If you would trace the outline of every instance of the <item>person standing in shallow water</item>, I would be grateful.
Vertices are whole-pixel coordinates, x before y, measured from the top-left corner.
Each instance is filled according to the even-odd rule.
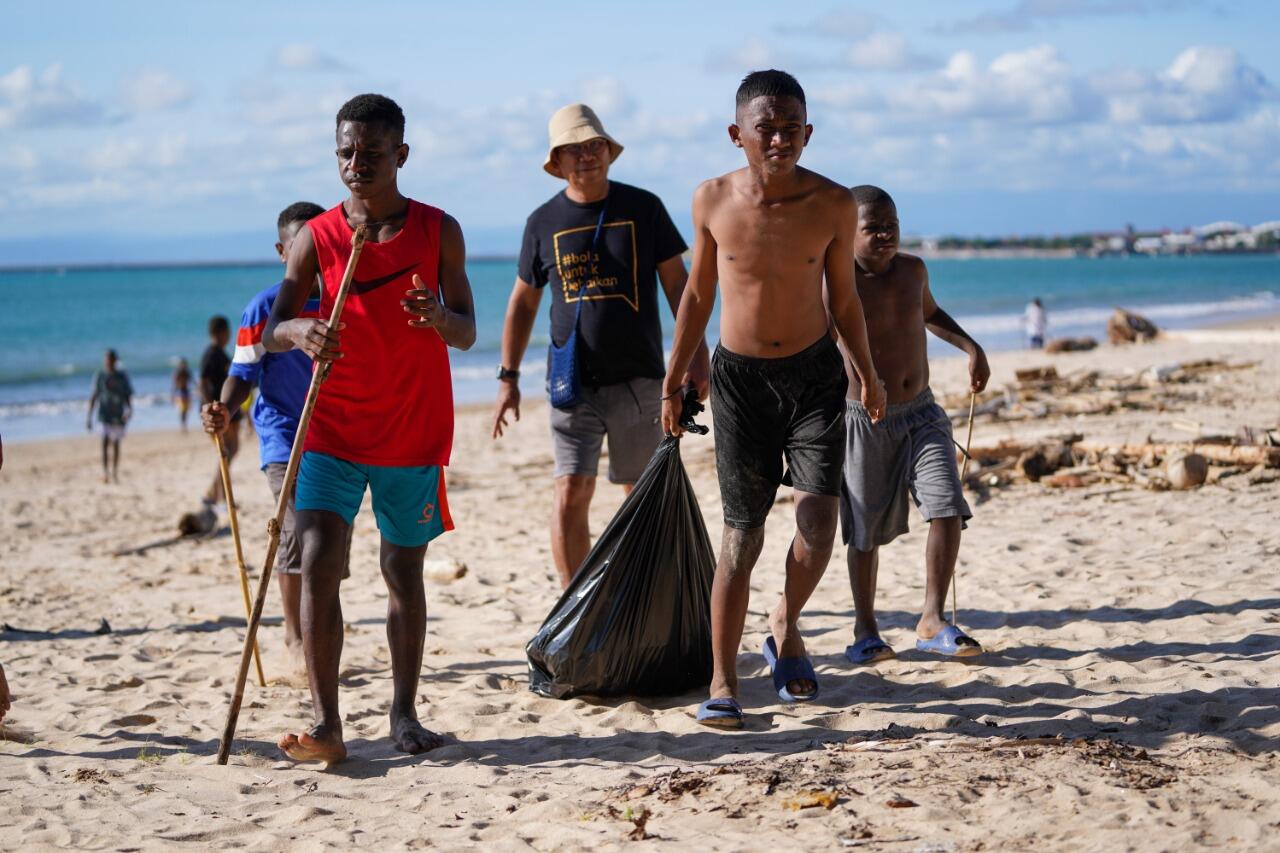
[[[1024,317],[1024,323],[1029,349],[1043,349],[1047,327],[1047,313],[1040,298],[1036,296],[1026,307]]]
[[[171,382],[171,394],[179,415],[180,427],[184,434],[187,430],[187,423],[190,407],[191,392],[190,388],[192,377],[187,360],[179,357]]]
[[[388,591],[387,630],[394,690],[389,713],[390,736],[397,751],[419,753],[442,746],[444,739],[421,725],[416,708],[426,622],[423,564],[429,542],[452,527],[443,473],[451,454],[454,423],[448,348],[469,349],[475,341],[473,298],[465,270],[465,246],[461,226],[445,212],[407,198],[398,190],[397,175],[409,156],[404,115],[397,103],[382,95],[366,94],[350,99],[336,114],[337,171],[350,196],[297,232],[288,257],[285,275],[261,339],[267,352],[301,349],[318,363],[332,363],[306,435],[295,495],[297,527],[302,547],[302,639],[316,722],[305,731],[284,733],[277,744],[291,760],[335,762],[347,756],[338,698],[343,625],[339,593],[347,536],[368,488],[381,537],[380,566]],[[367,237],[339,324],[327,323],[352,249],[353,229],[364,225]],[[324,279],[319,318],[301,316],[318,273]]]
[[[674,316],[688,277],[681,255],[687,247],[659,198],[648,191],[609,179],[610,167],[624,149],[604,129],[594,111],[582,103],[557,110],[549,122],[549,150],[542,168],[567,186],[528,216],[515,280],[505,320],[492,436],[497,439],[508,426],[507,415],[520,416],[519,371],[544,290],[551,290],[551,337],[561,347],[577,328],[578,365],[583,381],[578,401],[568,408],[551,408],[555,495],[551,523],[552,552],[561,585],[567,587],[592,546],[588,515],[595,488],[602,445],[608,440],[608,478],[629,493],[661,440],[660,387],[664,371],[658,283]],[[709,362],[705,342],[700,342],[680,382],[696,387],[702,399],[708,392]]]
[[[131,403],[133,391],[128,375],[118,368],[118,355],[114,349],[109,349],[104,353],[103,366],[94,376],[86,428],[92,430],[95,411],[102,430],[102,483],[119,482],[118,473],[120,453],[120,445],[133,412]]]
[[[791,74],[773,70],[749,73],[736,92],[736,120],[728,129],[729,139],[746,154],[747,167],[700,184],[693,197],[695,244],[689,285],[680,304],[671,358],[663,387],[663,427],[672,435],[681,435],[679,386],[715,306],[717,281],[723,294],[720,341],[713,364],[711,397],[717,469],[724,514],[723,540],[711,592],[713,667],[709,698],[696,712],[703,725],[728,728],[743,727],[736,664],[749,602],[751,573],[764,543],[764,524],[784,475],[783,460],[795,489],[796,533],[787,554],[784,594],[772,612],[762,650],[779,696],[789,702],[813,700],[818,694],[818,682],[798,626],[799,615],[825,571],[834,543],[844,451],[844,402],[847,383],[839,350],[829,333],[828,315],[848,345],[866,408],[878,419],[886,396],[871,358],[861,306],[855,289],[852,246],[857,210],[848,189],[797,164],[811,134],[803,89]]]

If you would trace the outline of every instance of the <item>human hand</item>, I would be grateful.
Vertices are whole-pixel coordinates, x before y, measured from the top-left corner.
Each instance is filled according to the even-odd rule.
[[[876,423],[883,419],[887,398],[886,390],[883,382],[876,376],[871,383],[863,382],[861,386],[861,402],[868,413],[872,422]]]
[[[492,430],[492,438],[496,439],[504,434],[504,430],[509,426],[506,417],[508,411],[513,412],[515,421],[520,421],[520,409],[521,393],[516,380],[500,380],[497,400]]]
[[[314,361],[325,363],[334,361],[342,357],[339,347],[341,330],[345,328],[345,323],[340,322],[332,329],[326,321],[318,319],[299,319],[290,321],[290,336],[296,349],[300,349]]]
[[[200,415],[204,430],[211,435],[220,435],[228,429],[230,422],[230,414],[225,406],[220,402],[212,402],[202,406]]]
[[[982,392],[988,384],[991,372],[985,353],[979,346],[970,357],[969,372],[971,381],[970,388],[971,392],[976,394]]]
[[[684,430],[680,423],[680,419],[683,409],[683,387],[662,399],[662,427],[665,434],[677,437],[681,436]]]
[[[415,318],[408,321],[409,325],[419,328],[433,328],[441,324],[444,319],[444,309],[437,299],[432,291],[428,289],[419,275],[415,274],[412,278],[414,288],[405,292],[407,298],[400,301],[407,313],[411,314]]]
[[[693,387],[697,389],[699,402],[705,401],[709,395],[710,383],[710,360],[705,348],[700,348],[699,352],[694,356],[687,371],[684,376],[683,383],[684,387]]]

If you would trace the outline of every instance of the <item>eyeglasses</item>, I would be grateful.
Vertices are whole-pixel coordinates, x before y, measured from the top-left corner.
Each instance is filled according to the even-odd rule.
[[[582,143],[559,146],[559,151],[569,156],[576,158],[588,153],[593,156],[601,156],[608,147],[607,141],[601,137],[597,137]]]

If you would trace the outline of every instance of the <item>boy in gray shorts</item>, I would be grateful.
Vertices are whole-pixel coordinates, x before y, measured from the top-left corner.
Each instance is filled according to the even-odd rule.
[[[916,648],[949,656],[980,655],[981,645],[946,620],[942,612],[957,558],[962,527],[972,514],[964,498],[957,472],[950,420],[934,401],[929,385],[926,329],[969,355],[970,390],[980,393],[991,375],[983,349],[933,300],[923,260],[898,252],[899,225],[894,201],[880,188],[864,185],[852,189],[859,210],[854,246],[857,290],[864,310],[875,368],[887,388],[888,404],[884,419],[874,424],[858,399],[859,385],[856,373],[847,367],[849,387],[846,416],[847,447],[840,512],[856,615],[854,643],[845,650],[846,658],[859,665],[895,657],[894,650],[881,639],[874,613],[879,548],[907,531],[908,494],[930,525],[926,551],[926,588],[924,608],[917,626]]]

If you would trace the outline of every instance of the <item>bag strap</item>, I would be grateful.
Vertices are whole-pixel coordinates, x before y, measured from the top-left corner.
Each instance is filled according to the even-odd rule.
[[[595,252],[608,210],[608,196],[606,196],[594,231],[591,247],[592,254]],[[575,333],[577,331],[581,313],[584,296],[581,285],[579,291],[579,296],[576,303],[574,326]]]

